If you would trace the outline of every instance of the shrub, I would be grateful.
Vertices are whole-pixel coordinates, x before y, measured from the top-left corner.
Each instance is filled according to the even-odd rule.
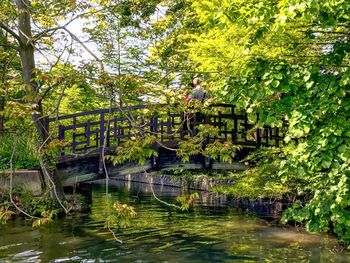
[[[13,168],[18,169],[35,168],[39,167],[39,162],[37,157],[37,153],[35,147],[34,139],[32,135],[27,133],[18,134],[16,133],[11,133],[0,136],[0,169],[10,169],[10,164],[11,156],[13,152],[13,147],[16,147],[15,153],[13,159]]]

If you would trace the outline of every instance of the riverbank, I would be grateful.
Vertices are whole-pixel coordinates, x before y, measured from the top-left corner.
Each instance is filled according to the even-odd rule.
[[[40,169],[21,169],[17,170],[4,170],[0,171],[0,224],[5,224],[9,221],[12,221],[19,217],[24,217],[31,220],[34,226],[38,226],[49,222],[58,216],[63,215],[69,210],[69,213],[76,212],[81,212],[87,210],[90,204],[90,197],[81,192],[72,194],[67,193],[64,200],[58,200],[53,196],[51,191],[45,191],[42,173]]]
[[[21,189],[21,191],[27,191],[31,192],[35,196],[40,196],[43,192],[43,182],[42,177],[41,170],[37,169],[22,169],[18,170],[13,170],[15,171],[7,170],[0,170],[0,192],[6,193],[10,191],[11,177],[12,175],[12,189],[14,190]]]
[[[203,174],[204,173],[191,174],[187,171],[182,175],[167,174],[153,173],[147,173],[123,175],[114,178],[114,180],[126,181],[125,186],[127,186],[134,182],[148,184],[186,189],[190,191],[205,191],[224,198],[229,206],[247,212],[253,213],[262,218],[278,221],[281,217],[284,210],[288,208],[292,204],[292,200],[279,195],[280,192],[274,196],[270,196],[250,198],[247,196],[235,196],[229,193],[226,189],[234,189],[234,185],[238,179],[234,177],[224,176],[216,174],[216,176]],[[244,191],[244,188],[239,190]]]

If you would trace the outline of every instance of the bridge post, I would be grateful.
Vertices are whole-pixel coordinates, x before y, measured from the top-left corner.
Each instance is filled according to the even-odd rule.
[[[76,132],[77,118],[75,115],[73,118],[73,135],[72,148],[72,152],[75,153],[76,149],[77,142],[76,141]]]
[[[279,147],[280,143],[279,137],[280,139],[279,134],[279,129],[277,126],[275,129],[275,146],[278,147]]]
[[[210,157],[204,155],[204,161],[203,165],[204,169],[209,170],[211,170],[212,166],[212,162]],[[203,142],[202,147],[203,151],[205,149],[210,142],[210,139],[208,135]]]
[[[99,162],[98,173],[99,175],[103,175],[104,173],[104,162],[103,157],[104,159],[104,153],[105,133],[105,122],[104,113],[100,113],[100,121],[99,140]]]
[[[65,129],[63,128],[66,128],[62,125],[59,125],[58,139],[61,141],[63,141],[65,138]],[[61,156],[64,156],[65,152],[63,147],[61,151]]]
[[[238,120],[236,115],[234,115],[234,127],[232,131],[232,143],[234,143],[234,144],[238,142]]]
[[[150,129],[151,133],[155,135],[158,141],[158,116],[155,116],[150,118]],[[151,159],[151,163],[152,169],[158,169],[159,165],[159,157],[152,156]],[[155,142],[152,147],[158,152],[158,148],[159,148],[157,143]]]
[[[247,140],[247,138],[248,128],[249,130],[248,125],[248,114],[246,113],[244,113],[244,139],[245,143]]]
[[[259,148],[260,148],[261,144],[261,130],[259,127],[256,132],[256,147]],[[257,113],[257,119],[256,124],[258,124],[259,120],[259,113]]]

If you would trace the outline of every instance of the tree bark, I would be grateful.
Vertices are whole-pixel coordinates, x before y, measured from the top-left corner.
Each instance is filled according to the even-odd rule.
[[[3,115],[4,114],[0,113],[0,136],[2,136],[4,132],[4,120]]]
[[[30,6],[30,0],[15,0],[18,11],[18,20],[19,44],[19,50],[21,61],[24,82],[26,86],[25,87],[26,92],[29,96],[31,98],[30,103],[37,105],[36,109],[36,113],[32,115],[32,119],[39,134],[41,139],[41,143],[47,142],[48,134],[46,128],[42,105],[40,101],[35,101],[38,94],[38,86],[35,80],[35,68],[34,45],[32,41],[31,18],[29,6]],[[60,180],[58,176],[57,169],[50,167],[49,172],[49,176],[51,176],[52,180],[55,184],[56,188],[56,193],[60,199],[64,198],[63,188]],[[47,160],[44,160],[44,163],[51,163]]]
[[[0,136],[3,135],[4,131],[4,118],[3,113],[5,106],[5,97],[2,95],[0,95]],[[8,72],[7,66],[7,62],[3,60],[3,64],[1,70],[2,71],[1,73],[2,75],[0,79],[0,88],[5,86],[6,80],[6,76]],[[0,31],[0,41],[4,43],[2,44],[7,44],[5,33],[4,35],[1,29]],[[0,48],[4,48],[2,47],[0,47]]]

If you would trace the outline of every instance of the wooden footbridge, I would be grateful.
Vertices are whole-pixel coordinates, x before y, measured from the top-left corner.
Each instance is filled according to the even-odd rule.
[[[57,165],[65,185],[70,185],[76,182],[100,178],[103,167],[102,158],[107,154],[111,153],[128,140],[148,134],[155,136],[157,141],[153,146],[158,152],[158,158],[151,157],[143,167],[134,163],[116,166],[108,165],[107,169],[110,177],[143,171],[151,169],[170,169],[174,168],[191,169],[226,169],[239,170],[247,168],[237,161],[248,152],[262,146],[279,146],[283,140],[283,132],[278,128],[273,128],[266,126],[253,131],[252,129],[259,121],[259,115],[236,111],[235,105],[225,104],[216,104],[205,110],[201,118],[196,117],[196,113],[187,112],[179,105],[142,105],[89,111],[46,119],[47,130],[58,139],[65,142],[65,146],[57,158]],[[185,164],[181,160],[171,148],[176,149],[179,142],[187,136],[195,136],[201,123],[216,127],[219,131],[218,135],[212,138],[207,137],[206,144],[216,140],[229,141],[242,147],[232,165],[223,164],[218,160],[211,160],[199,155],[191,157],[190,162]]]

